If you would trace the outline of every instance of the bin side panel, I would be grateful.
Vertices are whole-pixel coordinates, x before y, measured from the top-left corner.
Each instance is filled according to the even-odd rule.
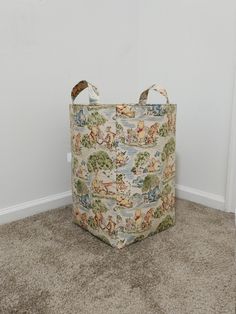
[[[73,198],[73,207],[74,221],[82,227],[109,244],[113,245],[113,238],[115,238],[116,220],[116,213],[114,210],[116,206],[116,131],[115,122],[116,124],[116,111],[114,106],[109,107],[100,105],[92,106],[73,105],[71,111],[72,149],[72,176]]]
[[[175,167],[175,127],[176,107],[172,105],[162,105],[130,106],[125,105],[117,107],[117,136],[118,140],[117,155],[117,215],[119,215],[119,242],[123,246],[142,239],[150,235],[163,230],[174,224],[174,219],[175,189],[174,185]]]

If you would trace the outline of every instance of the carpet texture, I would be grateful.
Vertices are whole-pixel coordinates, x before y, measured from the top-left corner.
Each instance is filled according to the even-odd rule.
[[[0,226],[0,313],[33,313],[52,314],[57,313],[68,314],[72,313],[87,314],[200,314],[235,314],[235,273],[234,250],[235,241],[234,220],[234,214],[225,213],[183,200],[177,200],[176,218],[176,225],[170,229],[120,250],[115,249],[105,244],[76,225],[72,223],[70,206],[53,210],[12,223]]]

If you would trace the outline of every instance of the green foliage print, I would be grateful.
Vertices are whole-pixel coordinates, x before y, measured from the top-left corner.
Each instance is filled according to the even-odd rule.
[[[92,216],[91,215],[88,219],[88,224],[92,229],[96,229],[96,227],[97,227],[95,222]]]
[[[79,195],[83,195],[88,193],[89,191],[87,186],[83,181],[79,179],[78,181],[77,179],[76,186],[76,190]]]
[[[159,135],[163,137],[166,137],[168,134],[168,128],[167,123],[165,123],[161,125],[159,129]]]
[[[134,242],[138,242],[143,240],[145,237],[144,235],[139,235],[141,236],[137,236],[134,240]]]
[[[117,134],[122,134],[124,130],[122,125],[116,121],[116,130]]]
[[[143,182],[142,192],[146,192],[151,190],[151,189],[156,187],[159,186],[160,181],[158,177],[156,175],[148,174],[145,178]]]
[[[165,113],[174,113],[176,109],[176,106],[172,104],[168,104],[170,105],[166,105],[165,109]]]
[[[78,159],[76,157],[72,157],[72,171],[74,174],[78,166]]]
[[[116,182],[118,183],[123,182],[124,178],[124,174],[117,174],[116,177]]]
[[[87,164],[87,168],[90,173],[93,172],[97,173],[100,170],[112,170],[114,167],[113,161],[112,160],[107,153],[108,152],[103,151],[99,151],[89,156]]]
[[[98,212],[103,212],[103,213],[108,211],[108,209],[101,200],[97,199],[93,201],[92,204],[93,213],[96,214]]]
[[[146,163],[150,156],[150,153],[146,151],[145,152],[141,152],[136,155],[135,160],[135,167],[139,168],[140,167],[144,165]]]
[[[105,117],[96,111],[97,112],[93,112],[88,116],[87,121],[87,126],[90,130],[93,126],[98,126],[103,125],[106,121]]]
[[[168,159],[175,151],[175,139],[173,138],[171,138],[165,145],[162,152],[161,157],[162,161],[168,160]]]
[[[135,174],[137,174],[141,167],[145,165],[145,164],[148,160],[150,157],[150,153],[146,151],[145,152],[141,152],[136,155],[134,162],[134,167],[130,170]]]
[[[163,213],[160,207],[157,207],[154,212],[153,216],[155,219],[160,218],[163,214]]]
[[[173,218],[169,215],[167,215],[164,220],[160,223],[157,229],[158,233],[159,232],[163,231],[167,229],[174,224],[174,222]]]
[[[82,145],[87,148],[92,148],[95,143],[96,143],[95,141],[91,141],[91,140],[87,134],[83,135],[81,142]]]
[[[116,135],[120,137],[119,138],[121,143],[125,143],[124,129],[122,125],[116,121]]]
[[[89,149],[93,147],[96,143],[100,132],[99,126],[103,125],[106,121],[105,117],[96,111],[97,112],[93,112],[88,116],[86,124],[87,124],[88,129],[90,129],[91,130],[90,135],[88,134],[83,135],[81,140],[81,144],[85,147]]]
[[[166,184],[163,188],[161,192],[161,197],[163,197],[171,193],[172,188],[171,187],[169,184]]]

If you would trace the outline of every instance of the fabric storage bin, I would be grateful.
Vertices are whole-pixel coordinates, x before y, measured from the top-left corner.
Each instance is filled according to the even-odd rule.
[[[71,91],[72,101],[70,112],[72,156],[72,178],[73,212],[74,222],[112,246],[120,248],[166,229],[173,225],[175,220],[175,142],[176,120],[176,105],[170,104],[166,90],[154,85],[143,92],[137,104],[99,104],[99,92],[96,87],[86,81],[81,81]],[[147,104],[147,98],[150,90],[157,91],[166,98],[166,104]],[[74,104],[75,97],[86,87],[89,91],[90,104]]]

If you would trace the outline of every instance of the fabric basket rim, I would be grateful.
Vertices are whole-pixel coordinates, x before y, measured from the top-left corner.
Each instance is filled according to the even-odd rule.
[[[90,104],[78,103],[71,104],[73,103],[71,103],[68,105],[73,106],[78,106],[95,107],[113,107],[125,105],[128,106],[141,106],[141,107],[157,105],[162,106],[176,106],[177,108],[177,104],[168,103],[162,104],[158,103],[154,103],[142,105],[138,103],[125,103],[109,104],[101,104],[103,103],[95,104]]]

